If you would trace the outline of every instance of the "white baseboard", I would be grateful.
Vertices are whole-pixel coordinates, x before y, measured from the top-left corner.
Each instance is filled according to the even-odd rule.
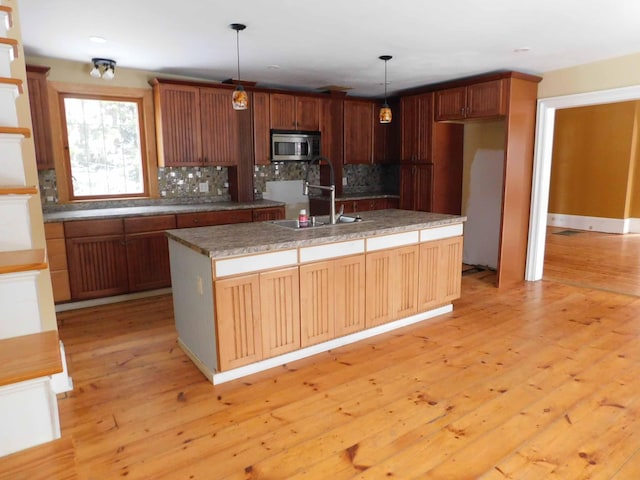
[[[216,385],[279,366],[342,346],[423,321],[453,311],[453,305],[449,304],[431,310],[344,336],[271,358],[223,372],[214,372],[209,370],[195,355],[190,349],[179,340],[179,344],[202,372],[210,382]]]
[[[629,233],[640,233],[640,219],[620,219],[599,217],[581,216],[552,213],[548,213],[547,218],[547,226],[550,226],[608,233],[622,234]]]
[[[151,290],[147,291],[101,298],[58,304],[55,305],[55,311],[60,312],[108,304],[143,298],[167,294],[172,292],[171,288],[163,288],[161,289]]]

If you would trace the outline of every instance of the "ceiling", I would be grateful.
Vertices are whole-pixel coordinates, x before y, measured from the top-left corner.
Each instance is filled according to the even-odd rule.
[[[91,57],[113,58],[120,67],[213,80],[237,79],[236,33],[228,27],[232,23],[244,23],[248,28],[239,34],[241,80],[255,81],[264,86],[277,86],[314,91],[331,86],[349,87],[349,95],[379,97],[384,93],[384,64],[378,57],[386,54],[394,56],[388,63],[388,93],[427,84],[497,70],[516,70],[536,74],[640,51],[640,0],[382,0],[186,0],[180,1],[158,0],[17,0],[25,54],[87,62],[87,72]],[[101,44],[90,41],[89,36],[101,36],[107,41]]]

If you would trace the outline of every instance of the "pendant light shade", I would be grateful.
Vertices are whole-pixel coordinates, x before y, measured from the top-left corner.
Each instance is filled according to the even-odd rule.
[[[387,62],[393,57],[389,55],[384,55],[379,57],[379,58],[385,62],[384,90],[384,102],[380,110],[379,115],[379,119],[380,123],[391,123],[392,119],[392,112],[387,102]]]
[[[239,47],[239,32],[245,29],[247,25],[236,23],[234,23],[229,26],[236,31],[237,37],[237,67],[238,85],[234,91],[233,90],[232,100],[233,110],[247,110],[249,102],[248,95],[240,83],[240,70]]]

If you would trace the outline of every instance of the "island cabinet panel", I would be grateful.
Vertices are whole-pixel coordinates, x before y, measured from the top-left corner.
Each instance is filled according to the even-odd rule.
[[[460,298],[461,290],[462,254],[463,238],[459,236],[421,243],[420,247],[419,260],[419,268],[418,311],[423,311],[447,304],[456,299]]]
[[[324,261],[300,266],[300,296],[302,308],[300,313],[301,323],[301,343],[303,347],[331,339],[335,337],[335,294],[334,265],[333,261]]]
[[[447,89],[436,92],[435,121],[441,121],[493,118],[506,115],[507,109],[507,90],[504,79],[475,83],[465,86]]]
[[[261,360],[263,356],[261,319],[260,314],[260,274],[252,274],[243,276],[215,281],[214,289],[216,309],[215,313],[218,343],[219,369],[223,371],[249,364]]]
[[[335,293],[334,299],[335,315],[335,337],[342,336],[365,329],[365,289],[366,285],[365,268],[365,255],[356,255],[333,260]]]
[[[260,306],[262,321],[262,333],[263,357],[267,358],[289,352],[300,348],[300,306],[299,277],[298,266],[260,273]]]
[[[417,244],[403,247],[379,251],[367,254],[366,275],[366,327],[372,327],[417,313],[418,291],[418,273],[417,269],[419,252]]]
[[[371,164],[373,160],[373,102],[369,102],[352,100],[345,100],[343,105],[344,113],[344,164]]]

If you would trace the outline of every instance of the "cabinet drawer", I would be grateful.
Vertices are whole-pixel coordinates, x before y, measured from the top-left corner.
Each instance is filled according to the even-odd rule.
[[[44,223],[45,235],[45,239],[64,239],[64,226],[62,222],[55,223]]]
[[[106,219],[102,220],[86,220],[80,221],[64,222],[64,229],[66,238],[71,238],[93,236],[116,234],[122,234],[124,231],[122,219]]]
[[[181,214],[177,216],[177,228],[185,228],[203,226],[207,226],[238,223],[252,222],[253,218],[253,214],[251,209],[235,210],[204,212],[198,212]]]
[[[134,233],[149,232],[176,228],[176,219],[175,215],[160,215],[156,216],[142,217],[124,218],[124,229],[126,233]]]

